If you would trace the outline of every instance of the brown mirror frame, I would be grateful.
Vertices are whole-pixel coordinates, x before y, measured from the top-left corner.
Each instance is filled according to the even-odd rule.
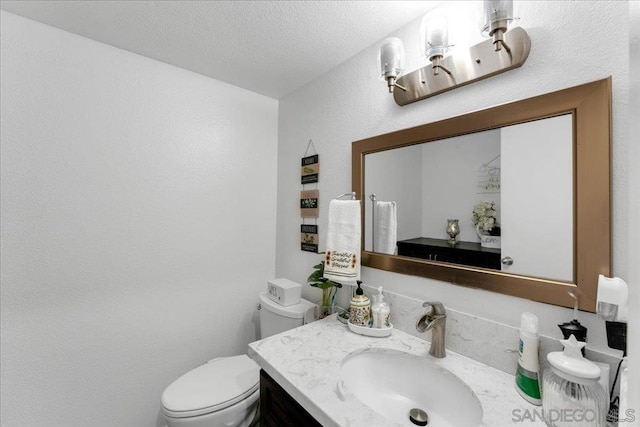
[[[478,288],[560,306],[573,307],[573,301],[566,293],[572,290],[578,297],[580,310],[595,312],[598,274],[611,276],[611,79],[609,78],[447,119],[353,142],[352,147],[352,186],[358,199],[363,200],[364,190],[365,155],[408,146],[551,117],[569,113],[573,113],[574,227],[574,282],[568,282],[536,277],[517,275],[494,270],[365,251],[362,252],[362,265],[403,274],[421,276],[464,286]],[[364,248],[364,226],[363,222],[362,243]],[[366,204],[362,202],[362,219]]]

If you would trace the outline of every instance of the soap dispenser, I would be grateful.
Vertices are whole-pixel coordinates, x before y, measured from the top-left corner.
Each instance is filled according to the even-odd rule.
[[[551,352],[546,356],[551,368],[546,369],[543,375],[543,411],[546,416],[545,420],[548,426],[557,427],[574,424],[568,423],[566,419],[557,415],[565,414],[569,411],[582,417],[580,427],[604,427],[606,423],[606,417],[608,409],[607,394],[603,387],[598,381],[601,374],[600,368],[595,364],[582,356],[581,349],[585,344],[571,335],[569,339],[560,341],[564,347],[564,352]],[[572,422],[577,419],[573,417]]]
[[[351,298],[350,305],[350,322],[355,325],[369,328],[371,320],[371,303],[368,297],[364,293],[360,286],[362,282],[357,280],[357,288],[355,291],[355,295]]]
[[[374,301],[371,306],[372,320],[372,328],[386,328],[390,326],[389,318],[390,312],[390,308],[388,304],[384,300],[384,296],[382,292],[383,287],[381,285],[378,289],[378,294],[373,296]]]

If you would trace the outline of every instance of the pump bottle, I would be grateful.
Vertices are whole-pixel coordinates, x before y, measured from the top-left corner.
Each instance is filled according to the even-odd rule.
[[[351,299],[350,304],[350,322],[353,324],[358,326],[369,327],[371,322],[371,303],[368,297],[364,293],[360,286],[362,282],[357,280],[357,288],[354,295]]]
[[[390,309],[389,304],[384,301],[384,296],[382,292],[382,285],[378,289],[378,294],[372,296],[374,301],[371,306],[372,318],[372,328],[385,328],[390,326],[389,319]]]

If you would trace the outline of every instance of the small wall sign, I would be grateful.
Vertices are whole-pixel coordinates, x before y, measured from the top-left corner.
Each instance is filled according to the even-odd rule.
[[[482,164],[477,173],[477,194],[483,194],[500,193],[501,187],[501,178],[500,155],[498,155],[490,161]]]
[[[318,203],[319,194],[319,190],[308,190],[304,191],[301,191],[300,201],[301,217],[304,218],[318,218],[319,214]]]
[[[313,225],[301,224],[301,250],[304,251],[316,253],[318,252],[318,225]]]
[[[301,161],[301,184],[317,183],[319,175],[319,156],[320,155],[316,154],[308,157],[303,157]]]

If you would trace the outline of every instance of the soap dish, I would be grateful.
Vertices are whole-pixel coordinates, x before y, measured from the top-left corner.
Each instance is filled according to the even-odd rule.
[[[374,337],[386,337],[392,334],[393,327],[391,323],[389,327],[381,328],[376,328],[366,327],[355,325],[350,322],[347,323],[349,329],[353,332],[362,335]]]

